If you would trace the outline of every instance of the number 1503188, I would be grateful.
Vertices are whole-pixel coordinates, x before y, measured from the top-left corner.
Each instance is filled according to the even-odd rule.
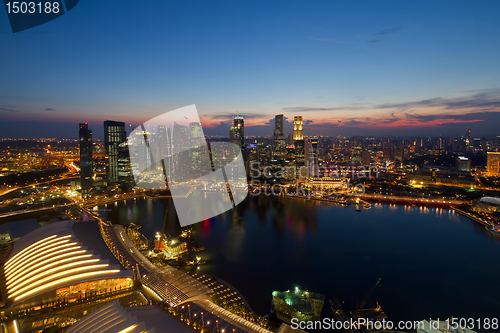
[[[39,1],[41,2],[8,2],[4,5],[6,5],[8,14],[12,13],[15,14],[19,13],[24,14],[29,13],[33,14],[34,13],[39,13],[39,14],[43,13],[48,14],[52,13],[56,14],[60,12],[60,7],[59,2],[45,2]]]

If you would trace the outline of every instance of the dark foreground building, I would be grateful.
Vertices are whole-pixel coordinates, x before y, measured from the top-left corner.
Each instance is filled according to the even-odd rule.
[[[80,174],[81,188],[82,198],[88,198],[90,194],[92,187],[93,174],[92,151],[92,131],[88,129],[88,123],[79,123],[79,137],[80,159],[81,169]]]

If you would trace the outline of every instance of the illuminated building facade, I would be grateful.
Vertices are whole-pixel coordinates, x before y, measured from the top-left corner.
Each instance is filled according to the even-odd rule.
[[[189,125],[189,144],[190,148],[189,153],[189,157],[191,166],[190,170],[193,177],[201,177],[202,161],[201,154],[203,153],[200,147],[202,143],[202,133],[201,124],[198,122],[190,122]]]
[[[284,114],[280,114],[275,116],[275,127],[273,139],[273,150],[271,164],[277,166],[283,166],[286,155],[286,145],[284,133]]]
[[[230,129],[230,142],[237,144],[240,148],[240,149],[244,147],[244,121],[243,117],[239,116],[235,116],[233,121],[233,125]]]
[[[466,157],[462,156],[458,156],[456,162],[456,170],[462,172],[470,172],[471,170],[471,161]]]
[[[305,143],[303,133],[303,116],[294,116],[293,133],[293,142],[296,172],[296,177],[298,178],[306,175],[301,175],[300,173],[302,169],[305,165]]]
[[[159,163],[162,165],[157,165],[157,167],[162,167],[166,177],[165,182],[170,177],[172,177],[173,173],[172,151],[172,147],[171,128],[167,128],[163,125],[158,125],[156,131],[155,140],[157,141],[154,145],[155,151],[154,153],[156,157],[160,159],[160,161],[154,161],[158,164]]]
[[[301,116],[296,116],[294,117],[293,130],[293,139],[294,141],[298,140],[302,140],[304,139],[303,132],[303,117]]]
[[[189,134],[188,127],[174,122],[173,129],[172,140],[173,146],[173,150],[174,178],[175,182],[183,182],[188,180],[190,176],[189,173],[190,168],[189,166],[190,162],[189,151]]]
[[[130,177],[131,173],[124,170],[127,166],[128,152],[128,148],[126,145],[127,138],[125,128],[125,122],[120,122],[108,120],[104,122],[104,131],[105,151],[108,163],[107,168],[107,179],[109,184],[116,184],[124,181],[124,175]]]
[[[494,176],[499,176],[500,174],[500,152],[487,152],[487,171],[489,175]]]
[[[34,308],[52,307],[57,304],[69,303],[118,290],[127,289],[133,287],[132,271],[125,271],[109,250],[101,236],[97,222],[87,222],[63,221],[46,225],[29,233],[16,241],[9,256],[2,269],[6,281],[1,286],[2,294],[6,296],[6,305],[10,307],[10,311],[28,310]]]
[[[317,177],[319,174],[318,154],[319,154],[318,146],[319,140],[315,137],[311,138],[307,138],[305,142],[305,156],[307,164],[308,177]]]

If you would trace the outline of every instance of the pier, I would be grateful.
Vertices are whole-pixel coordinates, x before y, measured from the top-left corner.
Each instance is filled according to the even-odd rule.
[[[487,221],[476,216],[459,208],[458,206],[454,205],[450,206],[450,208],[461,215],[465,216],[473,220],[474,221],[479,223],[485,226],[492,226],[493,224],[492,222],[488,221]]]

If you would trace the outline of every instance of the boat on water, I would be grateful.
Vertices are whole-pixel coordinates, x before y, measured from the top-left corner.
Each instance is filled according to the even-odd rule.
[[[354,326],[350,326],[351,321],[352,317],[350,315],[339,301],[335,297],[334,300],[328,299],[330,305],[330,309],[333,316],[335,320],[344,323],[341,327],[343,332],[348,333],[363,333],[359,328]]]
[[[492,224],[494,225],[485,226],[486,230],[490,231],[489,232],[494,234],[500,237],[500,225],[496,224]]]

